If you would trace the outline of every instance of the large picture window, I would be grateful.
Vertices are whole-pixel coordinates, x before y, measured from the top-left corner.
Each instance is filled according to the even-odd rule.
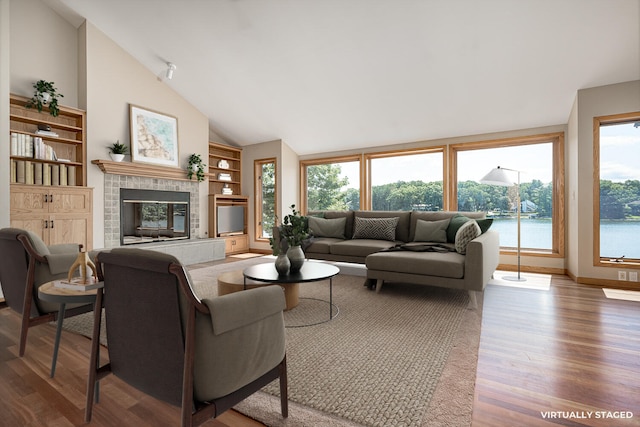
[[[492,169],[498,166],[520,172],[521,244],[521,249],[536,252],[559,253],[563,252],[563,212],[556,208],[562,199],[563,187],[563,177],[562,135],[555,134],[532,137],[456,145],[452,147],[456,180],[455,187],[452,192],[455,196],[454,202],[458,211],[487,211],[487,216],[494,218],[492,228],[500,232],[501,248],[517,248],[517,188],[518,172],[511,172],[515,186],[505,187],[480,184],[480,179]]]
[[[379,211],[388,210],[404,210],[437,211],[442,210],[444,205],[443,184],[444,169],[443,158],[443,147],[399,152],[370,154],[366,156],[368,168],[368,181],[370,185],[371,202],[368,208]]]
[[[301,162],[302,188],[305,193],[302,201],[307,204],[303,207],[303,212],[318,210],[360,210],[360,156],[335,158]]]
[[[594,165],[596,181],[594,185],[594,256],[596,265],[601,262],[607,263],[623,261],[640,262],[640,248],[637,243],[640,235],[640,169],[636,163],[640,156],[640,113],[629,114],[601,117],[594,119]]]

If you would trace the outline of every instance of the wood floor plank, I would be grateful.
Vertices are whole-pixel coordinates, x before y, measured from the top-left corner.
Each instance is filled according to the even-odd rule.
[[[549,291],[490,286],[485,290],[482,328],[472,423],[473,427],[550,426],[640,426],[640,303],[606,299],[601,289],[577,284],[565,276],[553,276]],[[20,319],[13,311],[0,308],[0,426],[83,426],[85,392],[90,346],[90,339],[69,333],[63,333],[55,379],[49,378],[49,373],[55,328],[48,324],[30,329],[26,353],[22,358],[17,356]],[[180,412],[178,408],[151,398],[127,385],[113,375],[101,381],[101,402],[94,406],[93,426],[179,426]],[[262,425],[232,410],[203,425],[210,427],[254,427]],[[635,417],[628,419],[560,417],[546,419],[542,414],[551,411],[562,411],[575,416],[583,412],[610,411],[632,412]]]

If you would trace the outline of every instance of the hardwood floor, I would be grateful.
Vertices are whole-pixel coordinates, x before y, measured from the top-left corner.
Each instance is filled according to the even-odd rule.
[[[482,329],[473,417],[473,426],[536,426],[540,425],[599,426],[640,425],[640,303],[606,299],[600,289],[576,284],[565,276],[553,276],[551,290],[545,291],[489,286],[485,292]],[[48,378],[55,331],[53,326],[41,325],[30,330],[25,357],[17,357],[19,317],[9,309],[0,309],[0,426],[66,426],[83,425],[86,379],[90,340],[74,334],[63,333],[55,379]],[[93,426],[179,426],[179,409],[150,398],[111,376],[101,382],[101,402],[94,407]],[[212,427],[251,427],[262,425],[231,410],[203,425]],[[592,418],[543,418],[542,411],[566,411],[578,416],[593,412]],[[634,419],[596,418],[596,411],[614,411],[633,412]]]

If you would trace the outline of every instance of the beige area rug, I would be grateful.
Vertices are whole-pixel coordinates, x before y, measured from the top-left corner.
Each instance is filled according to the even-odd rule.
[[[520,281],[505,280],[504,276],[516,277],[518,272],[495,270],[493,277],[488,283],[494,285],[512,287],[529,289],[542,290],[546,291],[550,289],[551,275],[534,273],[520,273],[520,277],[526,280],[519,282]]]
[[[469,299],[466,292],[430,287],[413,286],[404,284],[386,284],[380,293],[371,292],[364,287],[362,277],[341,274],[333,279],[333,301],[340,313],[332,320],[312,326],[287,328],[287,352],[290,408],[289,419],[281,419],[277,383],[273,383],[236,406],[236,410],[269,426],[470,426],[471,420],[481,321],[482,297],[477,310],[468,309]],[[328,320],[329,285],[327,281],[300,285],[301,304],[285,314],[285,323],[289,326]],[[217,291],[216,277],[221,273],[263,262],[274,262],[270,256],[190,270],[197,294],[202,297],[216,296]],[[90,330],[90,317],[84,328]],[[73,326],[65,321],[65,329]]]

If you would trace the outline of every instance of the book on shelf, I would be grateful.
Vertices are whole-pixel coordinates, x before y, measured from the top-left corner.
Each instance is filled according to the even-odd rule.
[[[231,174],[227,173],[219,173],[218,176],[218,180],[225,181],[231,181],[232,179]]]
[[[30,161],[25,161],[25,184],[30,184],[30,185],[34,184],[34,164]]]
[[[21,160],[17,160],[16,163],[16,182],[19,183],[25,183],[25,161]]]
[[[36,163],[32,166],[34,166],[34,184],[37,185],[42,185],[43,183],[43,164],[41,163]]]
[[[13,183],[17,183],[17,162],[16,160],[12,160],[11,162],[10,171],[10,182]]]
[[[54,280],[54,286],[58,288],[67,289],[73,290],[86,291],[99,288],[102,286],[102,282],[97,281],[93,276],[85,281],[82,278],[78,277],[73,279],[69,282],[68,280]]]
[[[55,164],[51,166],[51,185],[55,186],[59,186],[60,184],[60,169],[59,165]]]
[[[67,182],[67,166],[65,165],[59,165],[60,175],[59,179],[59,183],[61,186],[65,186],[68,185]]]
[[[51,131],[43,130],[37,130],[35,133],[39,135],[42,135],[52,137],[59,137],[59,134],[55,132]]]
[[[73,166],[68,166],[67,169],[67,185],[72,186],[76,186],[76,168]]]
[[[51,169],[51,165],[49,164],[43,164],[43,180],[42,184],[46,186],[50,186],[51,184],[51,173],[52,175]]]

